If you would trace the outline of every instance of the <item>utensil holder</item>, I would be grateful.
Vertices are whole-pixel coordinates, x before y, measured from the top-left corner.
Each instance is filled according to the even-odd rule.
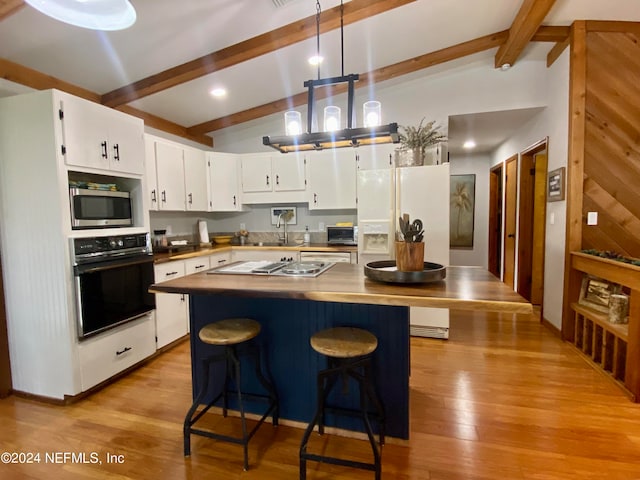
[[[398,271],[422,271],[424,268],[424,242],[410,242],[398,241],[395,243],[396,257],[396,266]]]

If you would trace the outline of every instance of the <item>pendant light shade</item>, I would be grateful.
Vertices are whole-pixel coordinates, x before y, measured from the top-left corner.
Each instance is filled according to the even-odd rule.
[[[111,31],[125,29],[131,26],[136,20],[136,11],[128,0],[25,0],[27,4],[44,14],[60,21],[83,28],[96,30]]]

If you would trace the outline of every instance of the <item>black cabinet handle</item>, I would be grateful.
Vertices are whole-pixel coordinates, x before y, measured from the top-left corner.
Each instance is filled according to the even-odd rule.
[[[279,185],[279,175],[276,175],[276,185]]]
[[[169,276],[170,276],[178,274],[178,272],[176,271],[172,271],[174,272],[169,272],[164,275]]]
[[[233,199],[233,205],[236,206],[236,197],[234,194]]]
[[[194,267],[196,269],[200,269],[205,267],[205,265],[198,265]]]
[[[508,234],[507,237],[510,238],[515,238],[515,234]]]
[[[189,204],[192,204],[193,203],[192,198],[192,193],[189,193],[188,196],[189,200],[188,201]]]
[[[113,149],[114,147],[114,158],[116,161],[120,161],[119,150],[119,144],[114,144]]]
[[[185,296],[183,293],[181,296],[181,301],[184,302],[185,302]]]
[[[162,194],[161,196],[162,202],[166,202],[166,191],[165,192],[163,189]]]
[[[153,203],[157,202],[156,195],[156,191],[154,188],[151,193],[151,199]]]
[[[133,349],[131,348],[133,347],[126,347],[122,350],[118,351],[116,351],[116,355],[119,356]]]
[[[108,158],[107,147],[107,142],[105,141],[103,142],[101,142],[102,152],[102,158]]]
[[[219,264],[226,263],[226,260],[225,259],[221,259],[220,261],[219,259],[217,263]]]
[[[270,182],[269,175],[266,175],[266,184],[267,186],[271,184],[268,182]]]
[[[314,204],[317,204],[317,194],[314,193]]]

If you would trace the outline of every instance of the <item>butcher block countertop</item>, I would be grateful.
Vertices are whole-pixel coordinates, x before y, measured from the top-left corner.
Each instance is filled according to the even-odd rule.
[[[249,297],[304,299],[325,302],[449,308],[464,310],[478,310],[529,314],[533,311],[530,303],[482,267],[447,266],[446,279],[438,283],[415,284],[391,284],[374,281],[366,277],[362,265],[339,263],[315,278],[253,275],[209,274],[203,272],[152,285],[150,291],[154,292],[179,293],[202,295],[226,295]]]

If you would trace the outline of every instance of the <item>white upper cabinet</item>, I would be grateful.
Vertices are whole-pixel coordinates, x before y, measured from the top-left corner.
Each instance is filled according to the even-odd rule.
[[[346,149],[337,149],[315,152],[309,156],[308,163],[309,172],[308,201],[310,210],[327,209],[351,209],[356,208],[356,156],[352,148]]]
[[[273,191],[304,191],[306,188],[305,165],[305,155],[293,152],[286,154],[277,154],[271,157],[271,163],[272,173],[274,180]]]
[[[183,153],[186,203],[186,211],[206,211],[208,206],[207,173],[207,160],[205,151],[186,147]]]
[[[238,156],[234,154],[216,153],[208,153],[209,200],[208,211],[237,211],[241,210],[240,194],[239,189],[239,161]]]
[[[144,125],[142,120],[104,106],[73,96],[63,95],[61,105],[66,164],[71,165],[118,172],[136,174],[144,174]]]
[[[292,153],[284,155],[278,154],[274,155],[268,154],[243,154],[241,158],[242,178],[242,191],[246,193],[259,192],[271,192],[304,191],[306,187],[305,170],[305,158],[303,154]]]
[[[155,141],[155,155],[157,176],[158,200],[159,210],[185,210],[185,189],[183,157],[183,149],[176,145]]]
[[[267,154],[243,154],[241,157],[241,174],[242,190],[244,193],[261,192],[269,192],[273,191],[273,178],[271,164],[271,155]]]
[[[394,155],[395,149],[400,146],[397,144],[381,144],[379,145],[361,146],[356,150],[357,166],[358,170],[365,170],[388,169],[393,168],[395,160]]]

